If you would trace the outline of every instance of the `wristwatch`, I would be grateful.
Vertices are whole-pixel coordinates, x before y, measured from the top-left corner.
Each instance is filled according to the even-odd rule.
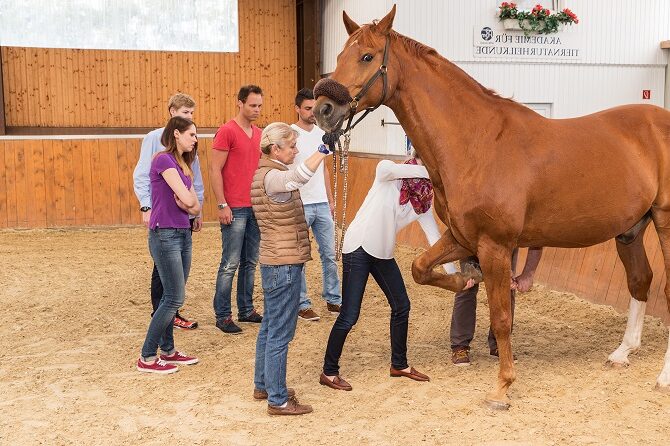
[[[229,205],[226,203],[219,203],[217,206],[219,210],[221,210],[227,207]]]
[[[318,147],[317,151],[323,154],[328,155],[330,154],[330,150],[328,148],[325,144],[320,144]]]
[[[152,207],[146,206],[142,206],[140,209],[141,212],[146,212],[152,209],[150,208]]]

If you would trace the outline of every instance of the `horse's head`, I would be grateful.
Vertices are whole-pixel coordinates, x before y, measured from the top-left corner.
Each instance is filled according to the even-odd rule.
[[[349,36],[343,50],[338,56],[336,69],[329,78],[320,80],[314,88],[316,100],[314,113],[320,127],[327,132],[332,132],[341,128],[343,123],[350,115],[367,108],[372,108],[382,104],[392,96],[396,87],[400,68],[396,59],[390,57],[390,35],[396,10],[395,4],[390,12],[381,20],[361,26],[357,24],[343,11],[344,24]]]

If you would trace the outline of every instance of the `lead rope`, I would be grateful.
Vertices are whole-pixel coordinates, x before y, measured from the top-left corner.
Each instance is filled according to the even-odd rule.
[[[350,134],[348,131],[344,136],[344,144],[343,146],[338,138],[337,143],[337,149],[333,154],[333,159],[334,195],[334,203],[336,209],[338,194],[338,171],[343,173],[343,194],[341,208],[341,222],[339,230],[337,226],[337,218],[335,218],[335,239],[336,261],[341,260],[344,236],[346,232],[346,210],[348,190],[348,157],[350,138]],[[338,167],[338,156],[339,158],[339,170]]]

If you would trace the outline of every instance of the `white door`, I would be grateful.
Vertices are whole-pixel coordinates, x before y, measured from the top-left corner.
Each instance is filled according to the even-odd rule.
[[[524,103],[524,105],[546,118],[552,118],[552,103]]]

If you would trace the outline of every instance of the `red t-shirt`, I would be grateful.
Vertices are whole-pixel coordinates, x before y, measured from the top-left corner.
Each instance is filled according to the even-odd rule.
[[[225,196],[227,204],[231,207],[251,207],[250,189],[254,174],[257,169],[261,153],[260,148],[261,130],[252,124],[252,137],[250,138],[235,120],[231,120],[220,127],[215,135],[212,146],[214,150],[228,151],[228,156],[225,164],[221,172],[222,176]]]

